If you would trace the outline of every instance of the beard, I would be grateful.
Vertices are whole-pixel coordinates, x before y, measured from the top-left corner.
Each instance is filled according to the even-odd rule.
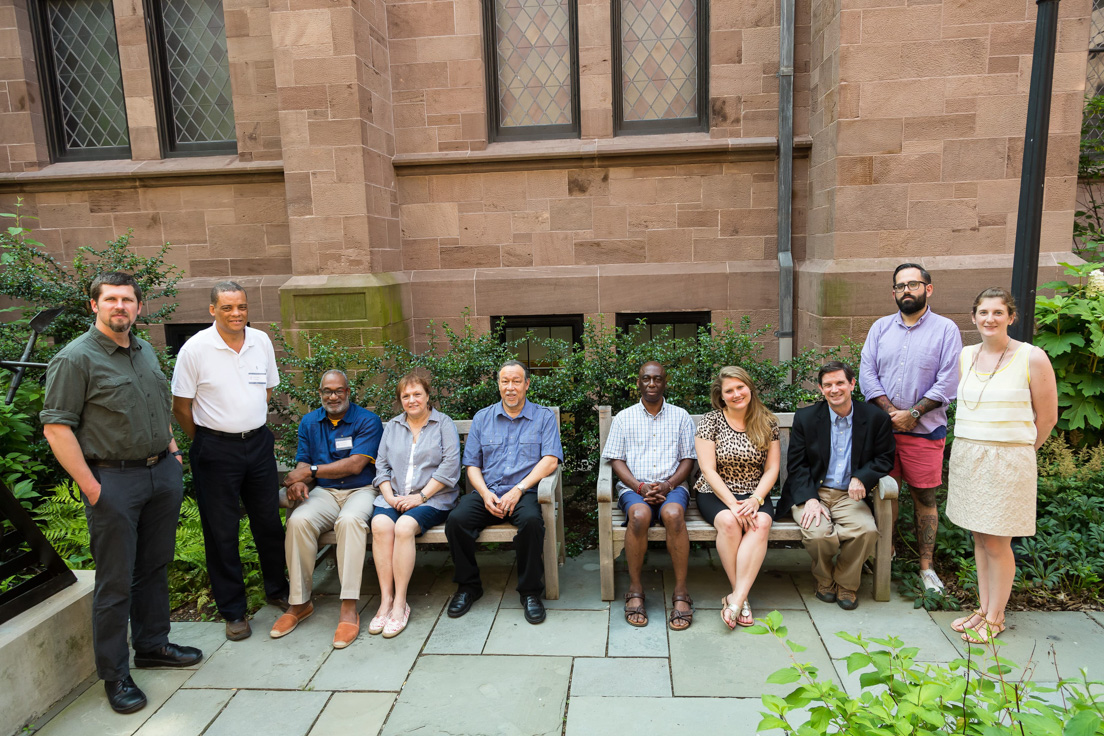
[[[343,416],[348,411],[350,404],[350,399],[346,399],[338,405],[324,404],[324,409],[329,417]]]
[[[133,323],[130,319],[128,315],[125,314],[121,315],[110,315],[107,320],[107,326],[114,332],[120,334],[128,332]]]
[[[901,312],[906,315],[911,315],[923,310],[926,305],[926,294],[922,290],[918,295],[906,294],[896,298],[895,300]]]

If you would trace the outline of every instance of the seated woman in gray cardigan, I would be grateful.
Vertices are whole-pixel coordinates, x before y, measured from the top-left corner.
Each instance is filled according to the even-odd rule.
[[[452,419],[429,406],[430,380],[426,374],[414,372],[400,378],[396,394],[404,410],[385,424],[376,463],[375,482],[379,490],[372,519],[372,552],[379,581],[381,600],[379,608],[369,627],[369,634],[382,634],[386,638],[397,636],[406,627],[410,612],[406,596],[415,561],[415,537],[446,520],[449,512],[457,503],[460,471],[460,446],[458,432]]]

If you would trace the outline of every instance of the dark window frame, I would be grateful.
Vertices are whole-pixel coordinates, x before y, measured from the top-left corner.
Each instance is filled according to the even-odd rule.
[[[486,98],[488,125],[488,143],[497,142],[581,138],[581,116],[578,29],[578,0],[567,0],[569,19],[569,53],[571,89],[571,124],[532,126],[502,127],[499,123],[498,107],[499,91],[498,79],[497,32],[495,9],[495,0],[482,0],[483,20],[483,38],[486,80]]]
[[[697,0],[697,12],[698,114],[696,118],[690,118],[638,121],[627,121],[623,119],[624,109],[622,71],[621,0],[614,0],[611,4],[611,77],[613,112],[613,136],[698,132],[708,132],[710,128],[709,113],[709,0]]]
[[[642,319],[650,326],[654,324],[696,324],[699,328],[708,326],[713,322],[711,310],[694,310],[696,311],[673,312],[617,312],[616,317],[616,327],[625,334]]]
[[[491,324],[496,336],[501,343],[507,342],[505,335],[507,329],[529,329],[542,327],[570,327],[572,331],[572,345],[579,345],[584,331],[584,316],[580,314],[564,314],[566,315],[496,316],[491,318]],[[534,369],[530,365],[530,370]]]
[[[47,144],[51,162],[59,162],[131,159],[132,153],[129,136],[129,121],[127,116],[124,90],[123,113],[127,129],[128,144],[124,146],[104,147],[74,150],[67,149],[63,128],[64,123],[57,91],[54,86],[58,78],[54,57],[53,46],[49,39],[51,33],[46,0],[30,0],[28,7],[34,47],[36,68],[42,100]],[[117,54],[120,65],[120,80],[122,76],[121,60]],[[109,4],[114,18],[113,2]],[[116,33],[116,48],[118,43]]]
[[[172,349],[174,355],[178,355],[180,349],[186,341],[190,339],[203,330],[211,326],[212,322],[194,323],[179,322],[179,323],[164,323],[165,339],[165,343],[167,347]]]
[[[180,142],[176,140],[176,127],[166,51],[161,0],[142,0],[144,8],[148,52],[150,57],[159,144],[162,158],[169,158],[227,154],[238,155],[238,145],[235,125],[235,136],[232,140],[212,142]]]

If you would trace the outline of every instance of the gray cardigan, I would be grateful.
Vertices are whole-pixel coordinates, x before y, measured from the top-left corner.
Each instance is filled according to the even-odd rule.
[[[377,487],[384,481],[390,481],[394,496],[404,496],[421,489],[433,478],[444,484],[444,488],[429,498],[427,504],[434,508],[448,511],[456,505],[459,493],[458,484],[461,472],[459,435],[453,420],[436,409],[431,409],[427,423],[420,432],[414,453],[414,471],[410,489],[406,485],[412,440],[412,434],[404,412],[390,419],[384,426],[376,461],[376,473],[374,483]],[[381,493],[375,500],[375,506],[388,507],[386,500]]]

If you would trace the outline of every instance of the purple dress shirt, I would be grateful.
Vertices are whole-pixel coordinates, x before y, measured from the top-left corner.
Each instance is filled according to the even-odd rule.
[[[907,434],[937,438],[946,436],[947,415],[946,406],[955,398],[959,380],[958,357],[963,347],[959,328],[949,319],[936,314],[929,308],[911,328],[905,325],[900,312],[880,318],[870,328],[861,353],[860,381],[863,394],[868,402],[884,394],[895,407],[909,409],[925,397],[942,405],[920,417],[915,429]]]

